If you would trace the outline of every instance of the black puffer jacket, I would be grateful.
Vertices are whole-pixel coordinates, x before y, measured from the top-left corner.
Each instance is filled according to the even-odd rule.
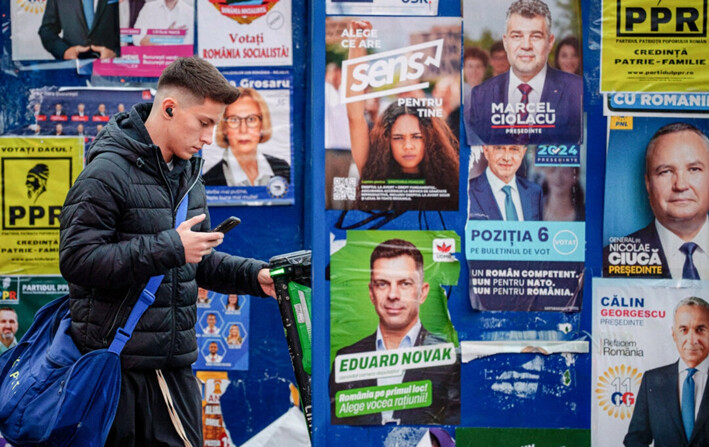
[[[153,144],[144,124],[152,105],[142,103],[129,112],[116,115],[99,135],[90,150],[86,166],[69,192],[61,214],[60,269],[70,288],[71,301],[72,337],[82,352],[108,347],[118,327],[123,326],[134,304],[150,277],[161,274],[166,275],[156,294],[156,300],[143,315],[122,354],[123,367],[130,369],[149,369],[183,367],[192,364],[198,356],[195,331],[197,286],[224,293],[238,293],[264,296],[256,277],[259,270],[267,264],[214,251],[198,264],[186,264],[183,246],[174,226],[176,210],[181,199],[189,196],[187,219],[207,211],[204,186],[199,176],[202,160],[196,157],[187,162],[174,157],[179,178],[169,183],[168,169],[157,146]],[[193,231],[209,231],[208,217]]]

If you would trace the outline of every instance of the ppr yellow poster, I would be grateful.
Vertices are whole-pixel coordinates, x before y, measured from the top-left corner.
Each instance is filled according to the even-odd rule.
[[[30,275],[59,274],[59,217],[66,195],[82,168],[84,144],[83,139],[74,137],[36,138],[2,137],[0,141],[0,173],[1,185],[0,198],[2,210],[0,233],[0,275]]]
[[[601,92],[623,91],[634,92],[692,92],[709,90],[709,47],[707,43],[707,0],[663,0],[659,1],[637,0],[603,0],[601,68]]]

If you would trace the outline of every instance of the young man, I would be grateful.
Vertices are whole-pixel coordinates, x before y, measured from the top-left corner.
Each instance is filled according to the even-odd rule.
[[[129,112],[114,116],[90,148],[86,166],[69,192],[61,215],[60,268],[70,287],[71,299],[72,337],[82,352],[109,347],[117,328],[124,325],[131,309],[150,277],[165,274],[153,304],[147,309],[122,353],[122,388],[116,417],[105,446],[184,445],[172,423],[154,370],[161,369],[188,438],[194,447],[202,445],[200,392],[190,366],[199,357],[195,330],[197,286],[223,293],[249,294],[259,296],[275,295],[266,263],[230,255],[212,250],[223,241],[223,233],[211,232],[204,187],[199,178],[202,160],[193,156],[206,144],[211,144],[213,131],[228,104],[236,100],[239,94],[210,63],[195,57],[178,59],[165,69],[159,80],[154,104],[138,104]],[[187,219],[175,229],[176,210],[183,199],[188,201]]]

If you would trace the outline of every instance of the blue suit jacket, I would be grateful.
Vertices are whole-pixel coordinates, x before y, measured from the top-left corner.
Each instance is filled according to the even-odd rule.
[[[487,177],[484,173],[469,181],[468,195],[469,199],[469,220],[504,220],[501,211],[498,206],[491,187],[487,179]],[[518,176],[516,179],[518,187],[520,199],[523,211],[523,216],[525,221],[537,221],[542,220],[543,205],[542,194],[542,188],[536,184]]]
[[[688,441],[685,435],[679,402],[678,379],[678,362],[647,371],[643,377],[628,430],[623,442],[626,447],[643,447],[648,446],[654,441],[654,447],[696,447],[709,445],[709,386],[705,387],[704,393],[700,405],[693,431]]]
[[[46,7],[38,33],[44,47],[48,51],[57,59],[63,59],[64,53],[69,47],[79,45],[85,46],[92,45],[105,46],[120,56],[120,34],[118,16],[118,0],[99,0],[97,4],[91,28],[86,23],[81,0],[47,0]],[[58,35],[63,32],[62,37]]]
[[[583,104],[583,82],[581,77],[552,68],[548,67],[540,102],[549,103],[551,109],[556,110],[554,128],[541,128],[541,134],[529,134],[529,140],[520,142],[520,135],[507,134],[505,129],[493,129],[491,119],[491,104],[496,103],[508,104],[507,94],[509,81],[509,71],[494,77],[473,88],[469,98],[465,104],[464,121],[469,145],[494,144],[576,144],[581,142],[583,134],[582,122]]]
[[[603,253],[604,276],[621,276],[625,277],[630,276],[636,276],[662,278],[671,278],[671,275],[667,260],[655,225],[655,220],[653,219],[649,225],[627,236],[627,237],[637,239],[639,244],[649,244],[650,250],[656,250],[660,259],[662,268],[662,275],[625,275],[627,274],[612,275],[608,273],[609,271],[610,264],[608,260],[611,253],[610,246],[604,246]]]

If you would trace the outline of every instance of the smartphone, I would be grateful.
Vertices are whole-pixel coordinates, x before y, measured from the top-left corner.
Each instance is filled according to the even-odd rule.
[[[237,217],[231,216],[212,229],[211,232],[219,232],[226,233],[240,224],[241,220]]]
[[[100,58],[100,53],[92,50],[89,50],[84,52],[78,53],[78,59],[93,59]]]

